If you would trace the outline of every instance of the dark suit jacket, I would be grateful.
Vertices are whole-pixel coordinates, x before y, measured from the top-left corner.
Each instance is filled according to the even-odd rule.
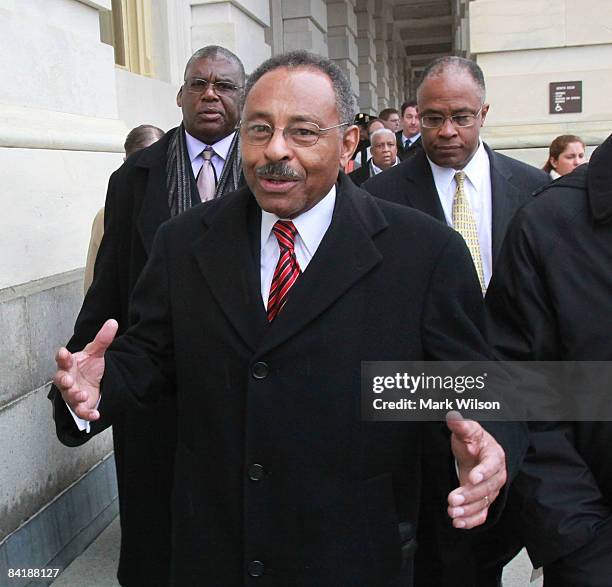
[[[493,262],[497,258],[509,223],[516,211],[525,203],[531,199],[531,193],[550,182],[548,175],[540,170],[501,154],[494,152],[485,145],[490,162],[492,190],[492,244]],[[445,223],[444,213],[436,189],[431,169],[424,150],[422,148],[413,158],[398,165],[389,170],[366,181],[363,186],[367,191],[382,199],[418,209]]]
[[[398,526],[409,527],[418,519],[420,446],[439,424],[363,422],[360,416],[361,360],[486,359],[491,356],[481,334],[483,302],[466,245],[458,234],[416,211],[379,201],[354,186],[341,172],[333,221],[311,262],[292,289],[285,307],[273,323],[268,324],[260,292],[259,238],[260,210],[248,188],[186,212],[160,228],[150,259],[132,297],[133,327],[107,351],[100,413],[111,421],[123,412],[127,392],[134,402],[145,402],[176,385],[178,435],[173,502],[173,583],[177,585],[213,585],[217,587],[248,585],[258,573],[269,587],[398,586],[403,547]],[[522,425],[499,424],[493,427],[506,451],[511,476],[519,463],[526,440]]]
[[[419,152],[423,150],[421,137],[419,135],[419,138],[407,148],[404,147],[402,136],[403,131],[399,131],[396,133],[397,151],[398,156],[401,161],[410,159]]]
[[[513,360],[566,361],[612,361],[612,340],[609,326],[612,322],[612,141],[611,136],[593,155],[590,163],[555,181],[519,212],[512,223],[487,295],[491,340],[502,357]],[[570,422],[535,426],[531,436],[531,449],[514,491],[523,502],[518,527],[536,564],[547,564],[586,545],[581,554],[586,556],[596,548],[598,528],[612,515],[612,466],[608,451],[612,441],[611,422]],[[591,581],[585,576],[575,584],[608,585],[612,572],[612,552],[607,552],[607,573]],[[596,557],[589,559],[592,572],[599,568]]]
[[[370,177],[370,159],[368,159],[365,164],[348,174],[348,176],[353,182],[356,186],[360,186],[364,182]]]
[[[440,513],[440,505],[447,499],[441,490],[440,480],[446,472],[440,469],[437,460],[429,459],[433,467],[424,471],[424,485],[428,488],[421,521],[420,549],[417,553],[416,582],[417,587],[469,587],[473,585],[487,585],[491,583],[482,583],[478,576],[485,564],[500,558],[506,558],[518,548],[518,544],[505,545],[507,531],[503,525],[493,529],[495,539],[490,535],[482,539],[476,537],[477,546],[472,549],[471,538],[464,532],[453,529],[447,517]],[[516,211],[530,199],[532,192],[551,181],[547,174],[528,165],[492,151],[485,145],[490,162],[492,189],[492,256],[494,268],[509,223]],[[363,184],[363,188],[380,198],[415,208],[445,223],[444,213],[436,189],[432,172],[424,150],[420,149],[412,158],[385,172],[370,179]],[[441,438],[438,443],[446,445],[446,438]]]
[[[170,499],[176,430],[175,403],[165,393],[157,405],[116,418],[113,422],[113,435],[118,482],[122,538],[118,577],[123,585],[165,586],[168,582],[170,558]],[[128,327],[128,301],[135,284],[148,258],[156,231],[170,216],[166,183],[166,166],[168,143],[176,128],[153,145],[132,155],[110,178],[105,207],[105,230],[95,267],[94,280],[86,296],[75,325],[74,334],[67,346],[72,351],[79,350],[91,340],[106,319],[117,318],[120,333]],[[57,435],[61,442],[69,446],[79,446],[106,427],[102,423],[92,423],[92,434],[79,433],[59,393],[53,387],[49,396],[53,403]]]

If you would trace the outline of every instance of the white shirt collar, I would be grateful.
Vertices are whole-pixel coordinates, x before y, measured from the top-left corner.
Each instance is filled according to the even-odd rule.
[[[336,199],[336,188],[334,184],[328,194],[309,210],[292,219],[298,233],[310,255],[313,256],[331,223]],[[262,210],[261,225],[261,249],[265,246],[274,225],[280,218],[274,214]]]
[[[218,141],[209,145],[192,136],[186,130],[185,132],[187,148],[191,163],[198,157],[207,146],[211,146],[219,157],[225,161],[227,157],[230,147],[236,131],[229,134],[229,135]]]
[[[370,159],[371,166],[374,173],[374,174],[378,174],[382,172],[383,172],[383,170],[374,164],[373,159]],[[398,157],[396,157],[396,161],[391,165],[391,167],[397,165],[400,161]]]
[[[421,134],[419,131],[418,133],[411,137],[408,137],[402,133],[402,138],[404,146],[405,145],[407,141],[409,147],[410,146],[416,141],[420,138]]]
[[[468,163],[463,169],[467,179],[472,185],[475,190],[479,191],[482,178],[487,176],[487,170],[490,164],[483,142],[480,141],[478,148]],[[431,167],[435,183],[439,192],[446,192],[453,181],[457,170],[453,168],[442,167],[433,162],[428,156],[427,158]]]

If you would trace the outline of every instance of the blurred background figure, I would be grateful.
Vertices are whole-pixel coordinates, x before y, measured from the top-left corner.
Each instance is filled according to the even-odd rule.
[[[364,151],[355,151],[353,161],[351,161],[352,167],[347,173],[349,173],[362,167],[363,163],[368,161],[372,157],[371,148],[371,140],[372,134],[378,130],[385,128],[383,121],[378,118],[370,117],[365,129],[368,137],[368,144]]]
[[[165,135],[164,131],[157,127],[152,125],[139,125],[131,130],[128,134],[124,144],[125,160],[133,153],[147,147],[156,142]],[[95,262],[103,235],[104,229],[104,207],[102,207],[96,215],[93,222],[84,275],[84,293],[86,294],[93,280],[93,274]]]
[[[383,127],[371,131],[370,134],[371,147],[369,148],[371,156],[364,165],[352,172],[349,176],[354,183],[359,186],[369,178],[382,172],[399,163],[397,155],[397,145],[394,132],[387,128]]]
[[[398,156],[402,161],[410,158],[422,149],[421,132],[417,102],[414,100],[410,100],[403,103],[400,110],[401,116],[401,124],[402,130],[396,133],[398,150]]]
[[[387,108],[382,110],[379,114],[379,118],[383,123],[385,127],[391,130],[395,133],[399,132],[401,129],[400,114],[398,110],[394,108]]]
[[[585,157],[585,143],[581,138],[575,135],[560,135],[553,140],[549,148],[549,157],[542,169],[546,172],[554,179],[572,172],[578,166],[586,162]]]

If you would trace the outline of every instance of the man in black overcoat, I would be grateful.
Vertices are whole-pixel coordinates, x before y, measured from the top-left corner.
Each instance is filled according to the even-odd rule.
[[[241,181],[239,138],[234,129],[238,121],[245,76],[242,64],[234,54],[221,47],[209,46],[196,51],[187,64],[184,82],[177,95],[177,105],[182,108],[183,120],[179,127],[171,130],[156,144],[133,155],[110,178],[105,206],[105,231],[96,262],[93,283],[86,296],[67,348],[77,350],[92,338],[108,317],[118,320],[120,333],[128,327],[128,300],[149,256],[155,234],[164,221],[183,212],[201,200],[196,178],[203,164],[202,150],[209,144],[214,150],[212,161],[216,182],[215,198],[236,189]],[[170,528],[170,498],[176,437],[174,403],[168,394],[163,394],[158,404],[136,411],[127,411],[113,420],[113,435],[118,484],[121,530],[121,545],[118,578],[123,586],[165,586],[168,582],[171,555]],[[71,447],[81,445],[109,424],[93,423],[89,432],[79,429],[56,388],[51,390],[57,434],[60,440]]]
[[[177,407],[178,430],[173,497],[173,584],[224,587],[264,584],[271,587],[410,586],[411,554],[419,507],[421,450],[440,423],[370,422],[361,421],[361,360],[424,359],[487,360],[491,355],[482,335],[483,302],[469,254],[460,236],[422,213],[375,199],[352,184],[341,171],[358,142],[352,89],[340,69],[327,59],[299,51],[269,59],[250,75],[241,126],[243,167],[248,187],[192,210],[165,224],[158,232],[151,257],[131,300],[131,328],[111,345],[117,325],[110,319],[90,344],[74,355],[60,348],[55,382],[78,416],[89,421],[118,418],[134,404],[150,402],[170,388]],[[488,425],[495,437],[476,422],[451,420],[454,465],[450,453],[436,456],[459,475],[444,490],[453,490],[444,505],[456,528],[467,530],[498,516],[508,484],[521,459],[527,438],[521,424]]]
[[[418,209],[449,225],[454,227],[454,206],[456,199],[456,181],[453,176],[459,171],[465,173],[465,194],[470,204],[478,240],[477,256],[482,271],[479,275],[484,293],[501,249],[509,222],[518,209],[531,198],[531,194],[550,180],[544,172],[491,150],[480,138],[480,131],[489,109],[483,72],[475,62],[456,57],[446,57],[435,60],[425,69],[417,92],[418,110],[421,120],[421,136],[423,148],[407,161],[366,181],[362,187],[379,198]],[[490,537],[483,537],[473,548],[464,533],[454,531],[445,518],[439,515],[439,504],[446,498],[439,490],[439,480],[446,471],[437,469],[439,461],[431,459],[433,470],[425,472],[425,485],[432,488],[427,493],[431,501],[425,504],[419,540],[421,548],[417,554],[417,586],[422,587],[448,587],[495,586],[502,567],[497,560],[507,558],[505,552],[491,551]],[[442,438],[439,442],[446,445],[446,439]],[[495,532],[505,532],[497,527]]]
[[[491,340],[500,356],[508,360],[567,361],[612,361],[612,338],[609,333],[612,320],[612,136],[608,138],[592,155],[590,163],[550,184],[516,215],[510,227],[486,298]],[[513,506],[517,513],[514,530],[522,539],[534,564],[544,566],[544,585],[556,587],[608,587],[612,576],[612,463],[609,453],[612,442],[612,424],[608,422],[566,422],[532,425],[530,451],[512,489]]]

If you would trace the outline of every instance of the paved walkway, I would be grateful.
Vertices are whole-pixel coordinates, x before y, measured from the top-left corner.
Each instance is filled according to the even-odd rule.
[[[100,535],[81,556],[76,559],[53,583],[53,587],[120,587],[115,575],[117,566],[120,530],[117,517]],[[532,565],[524,552],[513,560],[504,571],[504,587],[542,587],[541,578],[530,584]]]

